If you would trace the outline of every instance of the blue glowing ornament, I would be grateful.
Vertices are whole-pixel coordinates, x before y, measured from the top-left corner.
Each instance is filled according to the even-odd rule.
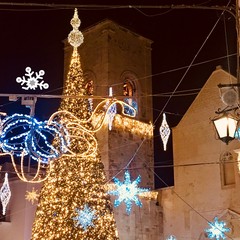
[[[166,240],[177,240],[177,238],[173,235],[169,235],[171,236],[168,236]]]
[[[230,228],[225,227],[226,225],[227,224],[223,221],[218,221],[218,219],[219,218],[215,217],[213,222],[210,222],[208,223],[210,227],[209,229],[205,229],[205,231],[208,235],[209,240],[210,239],[214,239],[218,240],[222,239],[226,239],[225,232],[230,232]]]
[[[113,179],[116,185],[117,190],[111,190],[107,192],[112,195],[118,196],[118,200],[117,198],[114,202],[114,206],[117,207],[122,203],[120,202],[124,202],[126,206],[126,213],[129,215],[131,211],[132,206],[132,202],[135,202],[136,205],[140,207],[142,207],[142,204],[137,195],[144,192],[148,192],[150,190],[145,188],[139,188],[137,185],[141,182],[141,178],[140,174],[133,182],[131,182],[130,177],[130,175],[128,171],[126,171],[124,177],[124,181],[122,182],[120,182],[120,180],[116,178]]]
[[[112,104],[114,105],[111,105],[107,113],[108,118],[108,122],[109,130],[112,130],[112,126],[114,118],[117,112],[117,109],[116,104]]]
[[[80,210],[76,208],[75,211],[77,215],[78,216],[71,218],[73,219],[75,223],[75,227],[81,226],[84,230],[85,231],[86,231],[88,227],[94,227],[93,220],[97,218],[95,215],[95,212],[97,211],[90,209],[86,203],[83,210]]]
[[[67,130],[63,126],[57,122],[52,122],[49,125],[46,120],[45,122],[38,121],[34,118],[28,115],[18,114],[14,114],[9,116],[2,120],[1,125],[0,146],[3,152],[12,152],[16,156],[20,157],[22,154],[29,155],[32,159],[46,163],[50,160],[56,158],[60,157],[60,155],[66,151],[66,147],[70,144]],[[57,146],[53,146],[52,143],[53,139],[57,139]]]
[[[136,101],[135,101],[131,98],[126,98],[125,97],[124,102],[133,107],[136,111],[135,113],[134,110],[129,107],[126,105],[124,105],[124,113],[127,115],[131,116],[135,116],[137,112],[138,110],[138,106]]]
[[[235,137],[234,135],[235,139],[236,139],[240,140],[240,128],[237,128],[236,132],[235,133]]]

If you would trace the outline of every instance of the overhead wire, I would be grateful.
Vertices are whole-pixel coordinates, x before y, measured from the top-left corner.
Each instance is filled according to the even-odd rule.
[[[155,120],[154,123],[154,125],[162,114],[169,103],[174,94],[185,78],[185,77],[192,66],[192,65],[199,54],[206,43],[216,27],[225,11],[222,11],[221,15],[218,18],[216,22],[205,39],[195,55],[187,68],[182,77],[174,89],[173,92],[168,99],[162,109],[162,110]]]

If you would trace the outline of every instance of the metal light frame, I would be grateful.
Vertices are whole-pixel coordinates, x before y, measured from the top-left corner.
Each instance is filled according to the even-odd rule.
[[[215,128],[219,139],[228,145],[229,142],[235,139],[237,129],[238,125],[239,119],[238,117],[229,113],[228,111],[232,110],[233,109],[227,110],[220,112],[215,112],[220,114],[222,115],[217,117],[213,119],[212,120],[213,124]]]

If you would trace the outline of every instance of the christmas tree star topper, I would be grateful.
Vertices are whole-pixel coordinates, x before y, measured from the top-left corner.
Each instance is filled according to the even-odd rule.
[[[9,202],[11,196],[10,185],[9,187],[8,177],[8,173],[5,173],[4,183],[3,184],[0,190],[0,197],[2,205],[2,214],[5,215],[6,213],[6,208]]]

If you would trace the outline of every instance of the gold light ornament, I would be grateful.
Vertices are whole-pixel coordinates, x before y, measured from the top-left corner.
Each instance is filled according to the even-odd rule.
[[[38,195],[37,190],[35,190],[34,186],[31,191],[26,191],[25,199],[30,202],[31,202],[32,206],[34,203],[34,202],[38,200],[39,194]]]
[[[77,8],[75,8],[74,15],[70,22],[73,28],[73,30],[69,33],[68,38],[68,42],[75,48],[79,47],[83,42],[84,38],[82,32],[77,29],[80,27],[81,22],[78,16],[78,13]]]
[[[10,157],[15,171],[20,180],[30,183],[40,183],[46,180],[48,176],[50,171],[44,176],[42,176],[42,169],[43,169],[41,161],[37,161],[37,167],[36,172],[35,172],[33,177],[29,178],[29,173],[26,173],[24,169],[24,157],[25,155],[23,151],[21,156],[20,163],[20,169],[19,171],[15,161],[13,153],[9,152],[10,153],[0,153],[0,157],[3,156],[8,156]],[[50,160],[48,167],[50,170],[51,168],[51,162]]]

